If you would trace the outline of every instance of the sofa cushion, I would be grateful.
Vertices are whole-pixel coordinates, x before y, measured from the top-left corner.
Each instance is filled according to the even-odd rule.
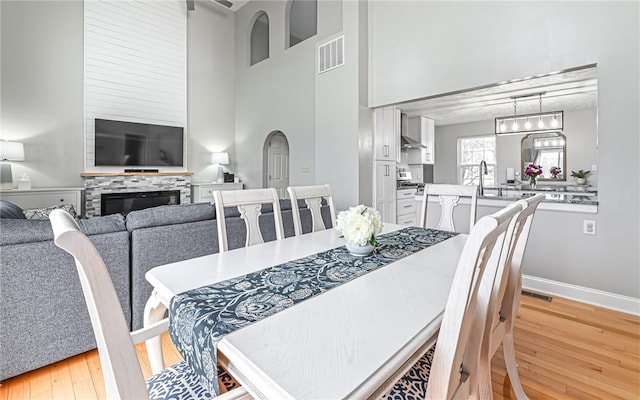
[[[105,216],[78,220],[78,224],[81,230],[88,236],[122,231],[126,230],[124,217],[120,214],[114,214]]]
[[[4,200],[0,200],[0,219],[6,218],[7,219],[25,219],[25,216],[21,208],[15,204]]]
[[[136,229],[185,223],[215,219],[215,210],[213,205],[209,203],[196,203],[194,204],[167,205],[129,212],[126,218],[126,227],[130,232]]]
[[[48,220],[40,220],[0,219],[0,245],[6,245],[46,241],[52,241],[54,237],[50,221]],[[126,230],[123,216],[118,214],[92,218],[78,221],[81,230],[90,236],[100,234],[123,231]]]

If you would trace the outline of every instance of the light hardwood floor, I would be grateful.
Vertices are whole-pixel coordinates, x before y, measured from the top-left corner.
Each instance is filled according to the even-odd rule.
[[[551,303],[523,296],[516,324],[515,342],[521,377],[525,390],[531,399],[640,399],[640,318],[556,297]],[[7,380],[0,386],[0,400],[20,399],[103,399],[105,395],[98,355],[96,351],[91,351]],[[493,361],[493,386],[495,399],[514,399],[504,365],[500,348]],[[163,349],[167,363],[173,363],[181,358],[165,333],[163,340]],[[144,345],[138,345],[145,376],[150,376]]]

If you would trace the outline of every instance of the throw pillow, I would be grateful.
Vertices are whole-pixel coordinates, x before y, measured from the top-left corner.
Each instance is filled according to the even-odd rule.
[[[25,215],[23,214],[23,210],[15,204],[4,200],[0,200],[0,218],[11,219],[25,219]]]
[[[27,209],[23,210],[24,215],[27,219],[40,220],[44,220],[49,219],[49,215],[53,210],[58,209],[62,209],[68,212],[73,218],[78,219],[77,215],[72,204],[62,204],[62,205],[39,208]]]

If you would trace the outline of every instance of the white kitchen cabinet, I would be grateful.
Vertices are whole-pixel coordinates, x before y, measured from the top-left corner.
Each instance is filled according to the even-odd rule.
[[[39,189],[21,190],[4,190],[0,192],[0,199],[16,204],[22,209],[41,208],[52,206],[67,204],[72,204],[77,214],[82,216],[83,210],[83,188],[37,188]]]
[[[434,150],[435,134],[435,129],[434,120],[420,116],[410,116],[407,123],[408,125],[407,129],[415,134],[413,136],[419,136],[420,141],[426,148],[410,151],[408,153],[408,164],[434,164],[435,162]],[[419,132],[419,135],[414,133]]]
[[[400,201],[409,200],[407,199],[415,200],[416,193],[416,189],[414,188],[409,188],[405,189],[398,189],[396,193],[397,193],[397,200]]]
[[[374,166],[373,189],[374,207],[380,212],[383,222],[392,223],[396,223],[396,162],[400,160],[400,148],[399,144],[400,128],[400,111],[392,106],[375,109],[373,115],[373,144]]]
[[[378,108],[374,110],[373,138],[374,154],[374,160],[387,161],[399,161],[400,157],[400,148],[399,144],[400,128],[400,110],[392,106]]]
[[[421,149],[422,161],[423,164],[435,164],[435,127],[434,120],[425,117],[421,117],[422,121],[421,128],[421,134],[422,144],[426,146],[426,149]]]
[[[374,185],[373,189],[374,195],[374,202],[373,207],[379,211],[383,222],[392,223],[396,223],[396,178],[395,161],[374,161]]]
[[[397,216],[396,220],[397,224],[404,225],[411,225],[415,226],[417,222],[416,215],[415,189],[402,189],[396,191],[396,212]]]
[[[193,203],[197,203],[206,202],[213,203],[213,192],[217,190],[221,191],[232,190],[243,190],[243,183],[191,183],[191,198]]]

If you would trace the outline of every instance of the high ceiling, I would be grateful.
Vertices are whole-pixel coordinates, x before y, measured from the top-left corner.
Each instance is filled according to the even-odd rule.
[[[433,97],[397,105],[406,114],[420,115],[434,119],[436,125],[447,125],[492,119],[496,117],[514,115],[513,97],[517,97],[517,115],[535,113],[540,111],[539,96],[519,97],[546,92],[542,97],[542,111],[576,110],[597,107],[597,85],[596,66],[586,68],[573,70],[533,77],[507,82],[502,82],[481,88]]]
[[[249,0],[212,0],[212,1],[221,6],[234,12],[238,11],[241,7],[245,5]]]

